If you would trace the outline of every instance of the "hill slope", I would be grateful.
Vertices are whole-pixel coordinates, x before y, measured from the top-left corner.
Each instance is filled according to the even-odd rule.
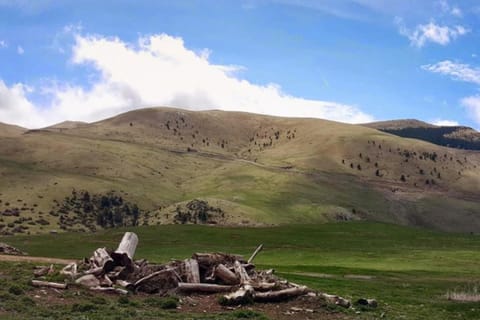
[[[384,121],[365,124],[365,126],[376,129],[402,137],[418,139],[430,142],[438,145],[461,149],[476,150],[480,150],[480,132],[468,127],[458,126],[436,126],[416,120],[394,120],[392,121]]]
[[[478,168],[480,157],[476,152],[446,148],[421,141],[401,138],[369,128],[316,119],[290,119],[221,111],[193,112],[168,108],[153,108],[133,111],[95,123],[64,128],[60,131],[54,128],[32,131],[19,135],[0,138],[0,211],[3,215],[0,221],[0,231],[6,234],[24,232],[46,232],[53,229],[79,230],[133,223],[148,224],[197,221],[237,224],[276,224],[358,219],[365,219],[410,225],[416,225],[452,231],[480,231],[480,174]],[[194,198],[208,200],[208,205],[199,209],[199,202],[189,203]],[[132,207],[140,207],[140,215],[137,220],[132,213]]]

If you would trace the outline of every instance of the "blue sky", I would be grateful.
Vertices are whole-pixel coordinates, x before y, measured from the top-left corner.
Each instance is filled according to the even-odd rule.
[[[166,105],[198,110],[205,109],[237,110],[284,116],[318,117],[353,123],[388,119],[415,118],[429,122],[459,124],[480,128],[480,5],[476,1],[348,0],[302,0],[106,1],[0,0],[0,121],[30,127],[38,127],[66,120],[94,121],[139,107]]]

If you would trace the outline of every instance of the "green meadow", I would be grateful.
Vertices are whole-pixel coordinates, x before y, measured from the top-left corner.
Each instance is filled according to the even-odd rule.
[[[480,314],[480,302],[449,301],[446,294],[454,292],[473,293],[480,282],[480,235],[442,233],[420,229],[368,222],[347,222],[315,225],[296,225],[261,228],[214,227],[193,225],[174,225],[139,227],[134,229],[140,240],[136,254],[136,258],[146,258],[151,262],[163,262],[173,259],[183,259],[195,252],[218,251],[248,255],[262,242],[265,248],[255,260],[258,269],[274,268],[277,273],[291,281],[307,285],[319,291],[340,295],[355,301],[360,298],[376,298],[380,306],[373,310],[361,310],[360,314],[350,310],[341,311],[354,318],[371,319],[384,317],[388,319],[478,319]],[[93,234],[73,233],[45,235],[5,237],[0,240],[27,251],[29,255],[77,259],[90,256],[93,250],[100,246],[114,249],[126,230],[116,229]],[[28,282],[27,273],[21,281]],[[174,312],[167,317],[179,316]],[[4,266],[13,264],[3,262]]]

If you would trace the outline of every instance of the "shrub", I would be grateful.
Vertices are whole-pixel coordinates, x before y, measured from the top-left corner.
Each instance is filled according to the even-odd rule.
[[[19,296],[17,295],[22,295],[24,293],[23,289],[18,286],[14,285],[10,287],[8,291],[9,291],[9,293],[13,294]]]

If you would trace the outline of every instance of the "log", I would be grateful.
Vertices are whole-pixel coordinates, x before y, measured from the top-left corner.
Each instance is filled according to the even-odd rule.
[[[242,256],[238,255],[232,255],[221,253],[194,253],[192,256],[193,259],[197,260],[200,266],[200,267],[217,265],[221,263],[225,264],[228,263],[232,263],[237,260],[243,263],[247,263],[246,262]]]
[[[250,278],[242,265],[239,261],[235,261],[234,264],[234,269],[237,276],[240,280],[240,284],[246,284],[250,282]]]
[[[116,279],[115,284],[120,286],[124,288],[128,288],[128,289],[132,288],[133,284],[130,282],[123,280],[117,280]]]
[[[260,244],[256,249],[254,252],[247,261],[248,264],[252,263],[252,262],[256,256],[263,248],[263,244]]]
[[[200,283],[200,277],[199,268],[197,260],[193,259],[185,259],[184,262],[186,277],[187,282],[190,283]]]
[[[319,296],[324,298],[328,303],[330,303],[341,306],[345,308],[349,308],[351,305],[350,301],[346,299],[335,295],[331,295],[326,293],[319,293]]]
[[[270,291],[276,289],[278,286],[278,284],[274,282],[261,282],[259,283],[251,283],[251,286],[257,291]]]
[[[210,293],[227,292],[232,290],[233,286],[223,285],[214,284],[200,283],[185,283],[181,282],[177,284],[180,291],[187,292],[197,292]]]
[[[277,291],[261,292],[256,292],[254,296],[254,301],[259,302],[273,302],[287,300],[299,296],[306,294],[308,292],[308,288],[305,286],[301,287],[295,287]]]
[[[222,264],[219,264],[215,269],[215,277],[219,279],[224,283],[228,285],[234,285],[239,283],[239,279],[235,274]]]
[[[112,253],[112,257],[115,261],[117,265],[121,265],[133,270],[134,266],[133,259],[138,243],[138,237],[135,233],[131,232],[126,232],[123,237],[117,249]]]
[[[87,287],[95,287],[100,285],[100,281],[94,275],[90,274],[89,274],[81,277],[76,280],[75,283]]]
[[[135,282],[132,288],[135,291],[139,291],[149,293],[155,293],[164,294],[171,290],[177,288],[179,280],[178,279],[178,275],[174,269],[168,268],[170,269],[161,270],[153,273],[142,278]]]
[[[88,274],[92,274],[97,276],[103,273],[104,271],[103,267],[96,267],[94,268],[93,268],[84,272],[83,274],[87,275]]]
[[[58,289],[65,289],[67,288],[67,284],[65,283],[59,283],[51,282],[36,280],[32,280],[31,282],[32,286],[39,287],[48,287]]]
[[[45,275],[50,274],[54,272],[54,267],[52,263],[50,266],[43,266],[36,268],[38,269],[34,271],[34,276],[36,277],[40,277]]]
[[[252,286],[248,285],[245,285],[236,291],[229,294],[223,296],[221,303],[223,305],[234,305],[249,304],[253,302],[253,296],[255,292]]]
[[[97,291],[106,292],[110,292],[122,294],[127,295],[128,293],[128,291],[123,289],[111,287],[102,287],[98,286],[96,287],[91,287],[90,290]]]
[[[94,263],[97,267],[101,267],[105,272],[109,272],[114,269],[115,264],[112,258],[108,253],[106,249],[107,248],[98,248],[98,249],[94,251],[94,254],[92,258],[94,262]]]

